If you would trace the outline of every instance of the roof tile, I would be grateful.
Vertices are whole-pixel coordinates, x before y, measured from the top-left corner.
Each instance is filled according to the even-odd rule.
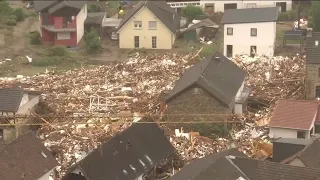
[[[270,127],[276,127],[292,129],[308,130],[311,128],[315,118],[318,108],[319,105],[317,101],[297,100],[279,100],[269,124]]]

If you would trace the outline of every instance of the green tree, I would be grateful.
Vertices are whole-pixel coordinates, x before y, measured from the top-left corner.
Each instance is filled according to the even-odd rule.
[[[89,13],[94,12],[102,12],[102,8],[99,6],[95,4],[90,4],[87,6],[87,10]]]
[[[318,32],[320,32],[320,1],[312,1],[312,19],[313,31]]]
[[[186,18],[187,18],[189,23],[193,21],[197,16],[201,15],[204,15],[204,13],[201,7],[196,6],[192,5],[189,5],[181,9],[181,15]]]
[[[16,21],[19,22],[23,21],[25,18],[25,14],[22,8],[19,8],[15,9],[14,13],[16,17]]]
[[[86,34],[84,38],[84,39],[86,46],[88,52],[90,53],[95,52],[99,50],[100,50],[101,46],[101,40],[99,36],[99,35],[95,29],[91,28],[92,29],[88,32]]]

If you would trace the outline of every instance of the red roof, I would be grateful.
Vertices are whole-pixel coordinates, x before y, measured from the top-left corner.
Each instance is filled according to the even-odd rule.
[[[297,100],[279,100],[269,124],[270,127],[276,127],[292,129],[309,130],[314,122],[318,110],[319,104],[317,101]]]

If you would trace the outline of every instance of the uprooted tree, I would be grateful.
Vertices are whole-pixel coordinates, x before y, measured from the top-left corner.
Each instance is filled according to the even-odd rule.
[[[201,7],[196,6],[192,5],[189,5],[187,6],[183,8],[182,7],[181,14],[182,16],[188,19],[188,23],[192,22],[192,20],[194,20],[197,16],[204,15],[204,13]]]

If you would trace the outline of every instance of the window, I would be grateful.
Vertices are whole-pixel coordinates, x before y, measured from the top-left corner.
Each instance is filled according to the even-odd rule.
[[[315,125],[315,132],[316,134],[320,134],[320,125]]]
[[[305,139],[306,138],[305,135],[306,133],[303,131],[297,131],[297,138],[300,138]]]
[[[233,28],[227,28],[227,35],[233,35]]]
[[[157,21],[149,21],[149,29],[157,29]]]
[[[139,29],[143,28],[142,27],[142,21],[134,21],[134,28]]]
[[[253,57],[256,55],[257,51],[257,47],[255,46],[250,46],[250,56]]]
[[[251,35],[252,37],[256,37],[257,35],[257,28],[251,28]]]
[[[195,94],[199,94],[199,88],[193,88],[193,93]]]
[[[316,86],[316,97],[320,97],[320,86]]]
[[[156,36],[152,36],[152,48],[156,48],[157,46],[157,37]]]
[[[139,36],[134,36],[134,46],[135,48],[139,48]]]

